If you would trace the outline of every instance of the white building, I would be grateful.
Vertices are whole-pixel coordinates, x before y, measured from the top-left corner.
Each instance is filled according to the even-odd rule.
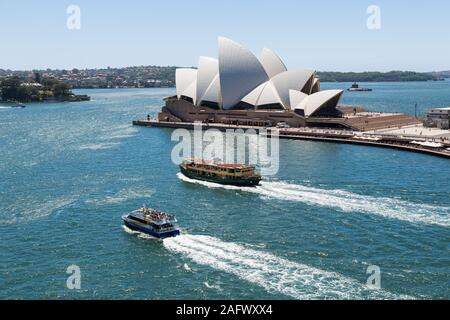
[[[430,127],[436,127],[442,129],[449,129],[450,127],[450,107],[445,107],[447,108],[435,108],[428,112],[426,120],[426,125]]]
[[[231,110],[253,109],[258,110],[291,110],[307,117],[315,114],[325,107],[330,111],[336,106],[343,91],[339,90],[320,91],[320,82],[314,70],[309,69],[301,70],[288,70],[282,60],[272,50],[264,48],[259,59],[246,48],[230,39],[219,37],[218,42],[219,46],[218,59],[207,57],[200,57],[197,69],[180,68],[176,72],[176,78],[177,98],[186,100],[198,107],[206,107],[214,109]],[[291,94],[291,90],[302,94]]]

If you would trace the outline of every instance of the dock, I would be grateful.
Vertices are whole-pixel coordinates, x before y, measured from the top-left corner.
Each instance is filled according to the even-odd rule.
[[[137,120],[133,121],[133,125],[147,127],[171,128],[172,129],[181,128],[193,130],[196,125],[201,126],[202,130],[215,129],[221,131],[241,129],[244,130],[250,129],[261,130],[267,130],[268,137],[276,131],[280,139],[320,141],[334,143],[341,143],[399,149],[412,152],[418,152],[450,159],[450,130],[447,136],[439,139],[431,138],[432,142],[427,143],[431,139],[423,136],[407,136],[397,133],[390,133],[381,131],[363,132],[340,129],[331,129],[304,127],[305,128],[285,128],[281,129],[273,127],[268,127],[244,125],[236,125],[216,123],[167,122],[152,119],[148,120]]]

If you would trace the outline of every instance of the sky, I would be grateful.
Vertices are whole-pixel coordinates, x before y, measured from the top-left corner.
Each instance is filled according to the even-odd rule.
[[[0,0],[0,69],[24,70],[53,68],[64,69],[80,68],[119,67],[142,65],[155,65],[196,66],[200,55],[217,57],[217,36],[224,36],[241,43],[259,56],[261,49],[267,46],[280,55],[289,69],[310,68],[321,71],[374,71],[407,70],[424,72],[429,71],[450,70],[450,2],[445,0],[410,1],[402,0],[312,0],[239,0],[142,0],[92,1],[82,0],[60,1],[44,0],[37,1],[13,0]],[[67,20],[73,17],[66,9],[71,5],[77,5],[80,10],[80,29],[67,28]],[[380,10],[379,29],[368,29],[367,20],[375,16],[366,12],[370,5],[376,5]]]

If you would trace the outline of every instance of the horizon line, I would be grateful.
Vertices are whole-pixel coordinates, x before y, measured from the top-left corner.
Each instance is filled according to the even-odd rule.
[[[4,71],[21,72],[44,71],[50,70],[53,71],[61,71],[82,70],[97,70],[120,69],[142,67],[151,67],[174,68],[192,68],[196,69],[196,66],[188,66],[166,65],[159,65],[149,64],[147,65],[134,65],[120,66],[94,67],[88,67],[80,68],[76,67],[68,68],[44,68],[22,69],[15,69],[0,67],[0,70]],[[356,71],[326,70],[321,70],[313,69],[317,72],[321,72],[354,73],[368,73],[375,72],[379,73],[400,72],[430,73],[450,72],[450,68],[446,69],[444,68],[440,70],[422,71],[408,70],[392,69],[387,71],[375,70]]]

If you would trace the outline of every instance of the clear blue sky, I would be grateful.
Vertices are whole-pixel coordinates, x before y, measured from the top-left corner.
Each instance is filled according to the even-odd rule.
[[[337,1],[263,0],[162,0],[92,1],[82,0],[62,1],[42,0],[38,1],[0,0],[0,68],[7,69],[113,67],[140,65],[166,65],[189,66],[196,65],[199,55],[217,56],[217,36],[226,36],[243,44],[259,55],[260,50],[265,46],[274,50],[282,57],[289,68],[310,68],[333,71],[411,70],[418,71],[450,70],[450,3],[446,0],[411,1],[401,0],[341,0]],[[81,9],[81,30],[69,31],[66,26],[67,15],[66,10],[69,4],[77,4]],[[381,7],[381,31],[368,31],[366,9],[371,3]]]

